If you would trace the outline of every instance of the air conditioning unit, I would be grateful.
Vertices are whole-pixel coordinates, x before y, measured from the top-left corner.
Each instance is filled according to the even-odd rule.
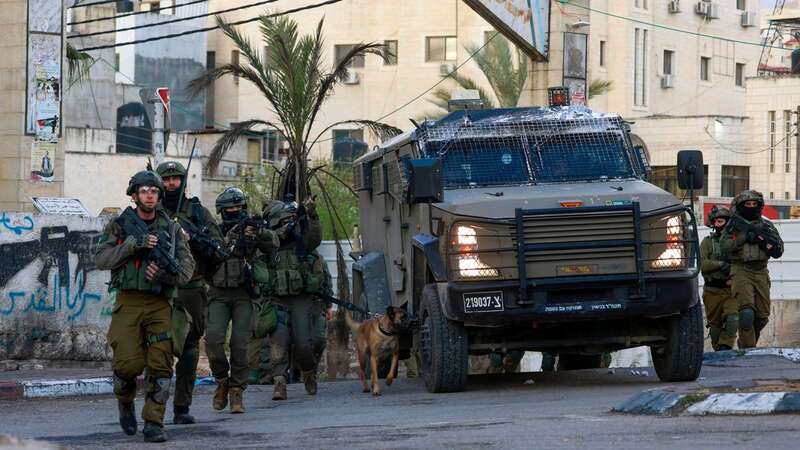
[[[439,74],[444,77],[448,76],[453,72],[455,72],[456,68],[456,64],[441,64],[439,67]]]
[[[719,19],[720,15],[719,14],[719,6],[718,4],[709,2],[706,7],[706,15],[707,19]]]
[[[350,70],[348,70],[348,72],[347,76],[343,81],[344,84],[353,85],[359,84],[360,82],[360,78],[358,73]]]
[[[752,27],[757,25],[757,17],[755,12],[751,11],[747,11],[742,13],[741,18],[741,27]]]
[[[678,0],[670,0],[668,4],[668,9],[669,13],[679,13],[680,11],[680,1]]]
[[[673,86],[673,78],[672,74],[664,74],[661,79],[661,88],[665,89],[674,87]]]
[[[709,4],[705,1],[700,1],[696,3],[695,2],[694,11],[695,13],[701,15],[706,15],[707,13],[707,4]]]

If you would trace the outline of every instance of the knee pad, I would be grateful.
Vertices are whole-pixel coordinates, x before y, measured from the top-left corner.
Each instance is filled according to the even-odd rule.
[[[754,322],[754,325],[757,332],[760,332],[766,326],[768,322],[768,318],[756,318]]]
[[[171,378],[150,378],[148,385],[148,397],[156,403],[163,405],[168,401],[170,394]]]
[[[115,395],[123,396],[128,395],[136,391],[136,384],[135,380],[125,379],[119,376],[116,371],[113,374],[113,389]]]
[[[739,327],[744,330],[752,330],[754,326],[755,318],[755,311],[751,308],[745,308],[739,311]]]
[[[739,327],[739,314],[731,314],[727,316],[726,315],[723,327],[726,332],[731,335],[735,335]]]

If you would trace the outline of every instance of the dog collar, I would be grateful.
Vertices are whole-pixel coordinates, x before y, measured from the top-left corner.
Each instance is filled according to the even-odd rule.
[[[383,328],[379,322],[378,327],[380,332],[386,336],[393,336],[397,333],[389,331],[388,331]]]

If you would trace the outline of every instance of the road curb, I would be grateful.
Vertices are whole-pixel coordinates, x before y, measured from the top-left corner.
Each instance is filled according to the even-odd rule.
[[[773,356],[781,358],[794,363],[800,363],[800,348],[754,348],[746,350],[733,350],[710,352],[704,354],[703,363],[714,366],[717,363],[721,363],[743,357],[762,356]]]
[[[0,381],[0,400],[12,401],[14,400],[86,396],[113,395],[113,382],[112,377],[95,377],[88,378],[53,380],[5,381]],[[195,386],[210,385],[215,384],[213,377],[200,377],[195,382]],[[143,392],[145,385],[143,377],[137,377],[137,392]],[[174,376],[171,383],[175,383]]]
[[[648,415],[686,415],[695,416],[718,415],[763,415],[781,413],[800,413],[800,393],[792,392],[723,393],[706,395],[687,393],[680,394],[668,391],[656,390],[640,392],[611,410],[618,413]]]

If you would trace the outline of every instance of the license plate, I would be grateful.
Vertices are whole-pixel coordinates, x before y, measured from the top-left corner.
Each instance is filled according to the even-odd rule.
[[[471,293],[463,294],[464,306],[464,311],[467,313],[482,312],[496,312],[504,310],[503,293],[502,291],[496,291],[492,292]]]

